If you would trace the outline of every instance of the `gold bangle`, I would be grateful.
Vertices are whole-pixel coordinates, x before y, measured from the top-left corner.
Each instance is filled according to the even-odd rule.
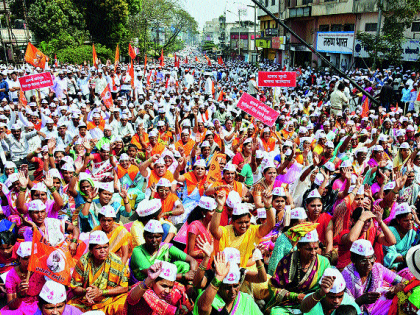
[[[198,267],[200,270],[205,271],[208,269],[205,267],[200,263],[200,265]]]
[[[258,265],[256,269],[258,270],[263,268],[264,266],[265,265],[260,265],[259,267]]]
[[[210,286],[212,287],[217,291],[220,289],[214,285],[211,283],[210,282]]]

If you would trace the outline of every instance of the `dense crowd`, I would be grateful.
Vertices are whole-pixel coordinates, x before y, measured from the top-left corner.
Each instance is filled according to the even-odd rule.
[[[420,314],[420,238],[419,221],[420,161],[419,74],[399,68],[377,70],[355,69],[346,73],[377,100],[370,101],[347,80],[325,69],[297,67],[297,86],[293,88],[265,88],[258,85],[258,71],[280,71],[280,66],[269,64],[251,65],[240,61],[209,65],[207,61],[177,64],[165,59],[166,65],[135,65],[132,79],[125,64],[101,64],[97,67],[64,64],[45,70],[28,66],[17,68],[3,66],[0,78],[0,162],[1,166],[0,291],[7,304],[0,310],[0,315],[154,314],[233,314],[342,314],[409,315]],[[238,101],[245,92],[280,113],[274,125],[269,127],[237,107]],[[54,86],[25,92],[21,91],[18,77],[49,71],[54,78]],[[60,249],[38,260],[48,265],[50,276],[33,270],[32,265],[41,244]],[[194,49],[188,48],[181,55],[203,59]],[[105,103],[103,92],[108,85],[113,104]],[[65,282],[54,276],[68,271],[71,280]],[[68,252],[70,256],[60,256],[61,251]]]

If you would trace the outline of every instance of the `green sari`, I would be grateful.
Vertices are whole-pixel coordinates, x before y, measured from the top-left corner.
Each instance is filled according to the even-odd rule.
[[[134,248],[129,264],[131,273],[130,276],[130,283],[135,283],[142,280],[146,279],[146,274],[142,272],[142,270],[150,268],[155,262],[157,260],[165,261],[173,263],[177,266],[177,273],[186,274],[190,269],[189,263],[185,262],[187,254],[177,248],[171,244],[165,243],[161,243],[160,248],[151,256],[143,244]]]

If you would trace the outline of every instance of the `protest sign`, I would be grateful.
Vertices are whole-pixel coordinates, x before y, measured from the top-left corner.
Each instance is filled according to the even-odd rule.
[[[238,102],[237,107],[259,120],[263,122],[264,124],[269,126],[273,126],[276,120],[279,115],[279,113],[258,100],[250,95],[246,93],[244,93]]]
[[[21,90],[25,92],[26,91],[48,87],[53,85],[53,79],[51,73],[47,72],[43,72],[45,73],[41,73],[20,77],[18,78],[21,86]]]
[[[261,87],[296,87],[296,72],[259,72],[258,75],[258,86]]]

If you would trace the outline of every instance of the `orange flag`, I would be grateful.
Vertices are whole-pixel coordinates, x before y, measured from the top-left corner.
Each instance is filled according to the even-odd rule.
[[[134,87],[134,72],[133,61],[131,58],[131,62],[129,70],[129,74],[131,78],[131,85],[133,89]]]
[[[219,94],[218,99],[217,101],[220,102],[222,101],[225,95],[224,91],[222,90],[224,89],[222,89]]]
[[[160,66],[163,67],[164,67],[165,63],[164,65],[164,58],[163,49],[162,47],[161,53],[161,57],[159,58],[160,62]]]
[[[199,62],[198,57],[195,57],[195,61],[198,62]]]
[[[366,98],[362,106],[362,111],[361,116],[362,118],[367,117],[368,117],[369,113],[369,100],[366,96]]]
[[[104,89],[101,94],[101,97],[104,102],[105,106],[109,109],[113,104],[111,92],[108,84]]]
[[[64,285],[69,285],[71,280],[71,269],[75,267],[76,263],[80,258],[87,246],[83,242],[79,243],[79,247],[76,256],[72,257],[68,245],[66,241],[55,247],[48,245],[38,229],[35,229],[33,233],[32,248],[31,254],[28,267],[28,271],[37,272],[46,276],[51,279]]]
[[[39,67],[43,69],[44,69],[47,62],[48,62],[49,58],[45,55],[33,45],[29,42],[27,46],[27,47],[25,55],[25,61],[35,67]]]
[[[115,55],[114,67],[116,68],[119,63],[120,55],[119,44],[117,44]]]
[[[217,160],[217,154],[214,154],[210,163],[210,167],[207,175],[206,182],[209,184],[213,184],[217,182],[221,182],[222,180],[221,171],[220,166]]]
[[[22,90],[19,90],[19,102],[25,107],[27,106],[27,102],[28,103],[24,93]]]
[[[147,54],[145,55],[144,68],[144,76],[146,74],[147,62]]]
[[[130,55],[131,59],[135,59],[136,55],[136,54],[133,48],[129,42],[129,57]]]
[[[188,59],[186,55],[184,62],[186,64],[188,64]]]
[[[98,67],[98,59],[94,45],[93,43],[92,45],[92,50],[93,64],[97,69]]]

